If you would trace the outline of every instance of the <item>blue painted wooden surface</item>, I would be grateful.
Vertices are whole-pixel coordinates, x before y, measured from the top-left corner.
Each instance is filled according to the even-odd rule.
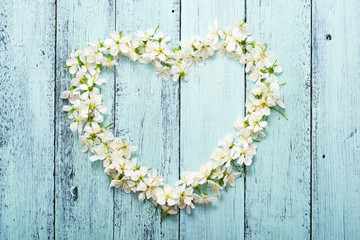
[[[313,221],[312,234],[314,238],[335,239],[359,239],[360,233],[359,223],[360,219],[360,117],[359,105],[360,99],[359,93],[360,89],[360,20],[360,2],[355,0],[344,3],[335,0],[325,1],[321,0],[313,3],[313,34],[312,38],[313,46],[313,63],[312,68],[313,78],[313,113],[312,124],[313,128],[312,169],[312,213]]]
[[[308,239],[310,235],[310,213],[311,209],[310,194],[311,190],[310,179],[310,151],[311,147],[310,136],[310,125],[311,115],[310,111],[311,99],[310,91],[311,51],[311,10],[310,1],[294,1],[290,4],[285,0],[276,0],[272,1],[261,1],[261,4],[248,0],[247,9],[247,21],[251,23],[255,39],[265,39],[268,43],[280,65],[284,70],[279,80],[280,83],[287,82],[285,86],[281,87],[283,99],[286,106],[285,114],[289,119],[288,121],[279,114],[274,111],[269,119],[269,126],[266,130],[268,136],[259,145],[254,164],[248,168],[248,175],[246,179],[245,216],[245,236],[250,239]]]
[[[56,105],[55,156],[55,204],[54,235],[55,239],[86,239],[90,236],[95,239],[110,239],[113,235],[113,190],[109,188],[110,180],[103,174],[103,167],[101,162],[91,163],[88,159],[88,154],[82,153],[81,149],[83,144],[78,140],[77,135],[66,129],[68,123],[62,121],[67,115],[61,111],[62,107],[59,100],[60,92],[69,85],[69,73],[62,67],[68,56],[69,52],[73,52],[90,42],[103,39],[111,32],[115,30],[115,1],[84,1],[78,2],[70,0],[67,1],[58,1],[56,5],[57,12],[56,71]],[[113,109],[114,81],[114,73],[107,72],[105,76],[108,80],[106,88],[101,89],[105,99],[110,99],[105,103],[109,110],[109,115],[113,115]],[[112,122],[112,119],[106,119],[107,122]]]
[[[360,234],[360,113],[358,109],[360,85],[360,3],[356,0],[341,1],[333,0],[260,1],[240,0],[219,1],[211,0],[132,1],[100,0],[58,0],[31,2],[23,0],[2,0],[0,7],[0,239],[357,239]],[[109,181],[100,163],[91,163],[86,154],[81,153],[81,145],[62,120],[66,116],[61,110],[63,102],[59,100],[60,92],[69,86],[69,76],[62,67],[71,51],[84,47],[88,42],[105,39],[112,30],[133,31],[140,29],[154,28],[160,23],[160,30],[171,37],[175,46],[179,40],[206,33],[208,26],[216,17],[223,28],[246,15],[256,41],[266,40],[284,71],[279,80],[287,83],[282,89],[288,121],[274,112],[269,119],[267,138],[258,144],[258,153],[253,164],[247,168],[247,177],[237,181],[236,187],[231,189],[213,206],[196,208],[190,216],[185,213],[167,218],[161,226],[151,204],[139,202],[136,197],[109,188]],[[197,168],[208,160],[219,139],[226,133],[232,131],[231,125],[238,114],[244,114],[244,99],[252,84],[244,78],[243,66],[227,58],[215,57],[202,67],[192,66],[189,82],[174,83],[164,81],[153,73],[152,67],[131,63],[126,59],[120,59],[117,69],[103,73],[109,82],[102,89],[109,112],[106,122],[115,122],[111,129],[119,136],[131,136],[133,143],[139,147],[139,161],[158,170],[169,183],[174,183],[181,172]]]
[[[181,172],[197,169],[209,160],[219,140],[223,138],[226,133],[233,132],[232,124],[236,119],[238,115],[242,115],[244,111],[244,92],[245,86],[243,65],[227,57],[217,57],[207,60],[206,66],[192,66],[189,82],[181,82],[180,155],[180,168]],[[190,216],[184,212],[180,215],[180,239],[221,239],[224,235],[229,239],[236,239],[244,235],[244,179],[240,177],[235,188],[229,188],[228,192],[223,191],[222,198],[211,206],[200,206]],[[232,0],[222,7],[221,12],[216,8],[217,0],[204,0],[200,1],[182,0],[181,35],[182,39],[188,39],[193,35],[204,36],[208,31],[207,27],[216,17],[223,27],[234,24],[235,19],[244,19],[244,1]]]
[[[161,76],[155,74],[152,66],[130,62],[128,58],[121,58],[116,69],[116,89],[115,104],[116,108],[115,119],[116,136],[130,136],[133,142],[138,148],[137,155],[138,161],[145,165],[157,170],[158,174],[162,175],[167,182],[173,184],[179,177],[179,101],[178,84],[171,81],[163,81]],[[159,225],[159,215],[154,215],[155,207],[147,202],[140,202],[136,194],[129,195],[119,191],[115,191],[114,200],[115,205],[114,212],[114,239],[175,239],[179,236],[178,216],[172,216]],[[135,2],[127,0],[125,1],[117,1],[116,8],[116,27],[125,32],[134,32],[141,29],[155,29],[157,25],[161,24],[159,31],[163,31],[168,36],[173,39],[173,48],[179,41],[179,27],[180,1],[170,1],[156,0]]]

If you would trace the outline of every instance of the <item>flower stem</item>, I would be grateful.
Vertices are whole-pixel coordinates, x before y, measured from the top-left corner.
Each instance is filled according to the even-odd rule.
[[[197,187],[192,187],[197,190],[198,190],[199,194],[201,194],[201,191],[199,185],[195,186]]]
[[[287,121],[288,119],[282,112],[275,108],[270,107],[272,108],[271,109],[276,111],[282,115]]]
[[[246,178],[245,164],[242,165],[243,169],[244,178]]]
[[[159,24],[158,24],[152,36],[150,37],[153,37],[157,31],[159,27]]]
[[[168,214],[166,211],[162,211],[162,215],[161,219],[160,224],[162,224],[163,220]]]
[[[71,111],[70,114],[69,114],[61,121],[64,122],[68,117],[69,119],[70,115],[75,111]]]
[[[111,123],[104,128],[106,129],[110,126],[114,124],[113,122]]]
[[[240,171],[233,161],[233,159],[231,162],[234,167],[235,167],[238,172],[240,172]]]

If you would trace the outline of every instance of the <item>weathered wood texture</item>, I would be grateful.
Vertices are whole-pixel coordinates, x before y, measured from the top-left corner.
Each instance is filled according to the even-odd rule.
[[[319,0],[313,2],[313,103],[313,133],[313,168],[312,207],[313,211],[312,220],[312,233],[313,239],[358,239],[360,235],[359,223],[360,219],[360,120],[359,104],[360,100],[360,31],[360,1],[350,0],[345,2],[333,0],[327,1]]]
[[[86,239],[90,237],[94,239],[111,239],[113,235],[113,191],[109,186],[110,180],[103,172],[102,162],[90,163],[88,154],[81,153],[82,144],[68,128],[69,121],[61,121],[67,116],[61,109],[65,102],[59,98],[61,92],[69,88],[70,83],[68,71],[62,67],[68,58],[70,53],[78,49],[82,49],[88,43],[108,37],[110,32],[115,30],[115,1],[75,1],[57,1],[57,48],[56,69],[57,73],[56,88],[56,131],[55,196],[55,239]],[[108,81],[102,91],[111,117],[113,115],[114,73],[108,73],[106,77]]]
[[[357,239],[360,234],[358,226],[360,219],[360,140],[358,119],[360,51],[359,17],[360,5],[358,1],[315,0],[275,1],[266,0],[192,1],[188,0],[154,1],[108,0],[60,0],[29,2],[22,0],[2,0],[0,7],[0,239],[311,239]],[[159,30],[172,38],[172,47],[177,46],[179,40],[207,33],[207,27],[217,17],[222,28],[243,18],[245,13],[256,41],[265,40],[284,70],[278,81],[287,83],[282,89],[288,121],[273,111],[267,130],[267,138],[258,143],[258,153],[252,166],[247,168],[247,179],[241,178],[214,206],[196,208],[190,216],[185,213],[167,218],[160,226],[160,218],[151,204],[138,202],[137,195],[129,195],[109,187],[109,178],[104,174],[102,162],[90,163],[87,154],[81,153],[81,143],[68,128],[69,121],[61,121],[66,115],[61,109],[64,103],[59,97],[61,92],[70,85],[70,78],[63,66],[70,53],[96,40],[104,40],[114,29],[132,33],[136,30],[154,28],[160,23]],[[132,63],[127,58],[120,58],[118,68],[102,73],[108,80],[102,91],[108,111],[106,123],[115,122],[111,129],[121,138],[130,136],[132,144],[139,146],[138,161],[162,174],[168,184],[173,184],[181,172],[197,169],[202,164],[208,161],[220,138],[232,130],[232,125],[238,114],[244,114],[244,99],[252,86],[249,81],[245,82],[243,65],[227,58],[215,57],[201,67],[192,66],[189,82],[164,81],[154,73],[152,66]]]
[[[55,50],[55,1],[43,1],[36,4],[27,1],[17,0],[10,3],[6,1],[0,1],[0,139],[0,239],[41,239],[53,238],[54,200],[54,180],[53,176],[54,164],[54,108]]]
[[[180,153],[181,163],[180,168],[181,172],[197,169],[203,164],[209,161],[211,155],[216,148],[218,142],[228,132],[235,132],[232,126],[238,115],[242,115],[244,108],[244,97],[245,93],[244,70],[243,65],[227,57],[222,58],[218,56],[213,59],[208,59],[205,66],[193,66],[189,74],[190,82],[181,82],[181,110]],[[228,192],[222,193],[222,198],[211,206],[196,208],[190,216],[186,212],[181,213],[180,222],[180,239],[221,239],[224,235],[229,239],[243,238],[244,232],[244,180],[240,177],[235,188],[229,188]],[[218,19],[222,28],[234,24],[236,20],[244,18],[244,1],[228,1],[226,5],[222,6],[220,11],[215,7],[218,2],[205,0],[201,1],[183,0],[181,15],[181,39],[189,39],[192,35],[205,36],[208,32],[208,25],[213,23],[214,19]]]
[[[178,84],[171,81],[163,81],[161,77],[155,74],[152,66],[131,62],[126,58],[121,58],[116,69],[116,102],[115,125],[117,136],[123,138],[130,137],[132,144],[138,146],[137,157],[140,164],[156,170],[158,174],[163,175],[166,182],[173,185],[178,178],[179,168],[179,105]],[[178,216],[169,217],[162,225],[159,224],[160,220],[159,214],[155,214],[155,207],[148,202],[139,202],[137,194],[130,195],[120,191],[115,191],[115,200],[114,235],[116,239],[176,239],[178,235]],[[160,24],[158,31],[162,31],[173,40],[173,46],[178,43],[179,31],[179,15],[180,5],[179,1],[167,1],[157,0],[155,1],[142,1],[135,4],[131,1],[118,1],[116,8],[116,27],[125,32],[133,33],[137,30],[155,29],[158,24]]]
[[[283,0],[273,1],[247,1],[247,20],[251,25],[254,38],[258,41],[265,40],[274,55],[274,59],[278,59],[278,63],[285,70],[279,78],[279,83],[288,82],[281,90],[286,108],[285,113],[289,121],[273,110],[266,129],[267,137],[258,144],[257,154],[253,165],[247,168],[245,208],[245,216],[246,222],[245,239],[308,239],[310,235],[310,100],[311,27],[310,1],[305,0],[288,2]],[[248,81],[248,89],[253,85]]]

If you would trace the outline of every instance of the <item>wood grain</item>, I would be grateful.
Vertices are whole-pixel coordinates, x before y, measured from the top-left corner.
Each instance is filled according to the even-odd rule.
[[[274,57],[283,68],[283,72],[279,79],[279,83],[288,82],[281,90],[286,108],[285,114],[289,119],[288,121],[275,111],[271,115],[266,129],[267,137],[258,144],[257,154],[253,163],[247,170],[245,207],[246,221],[245,239],[310,239],[310,233],[310,108],[310,92],[311,30],[310,1],[301,0],[289,2],[281,0],[275,1],[247,1],[247,20],[251,25],[254,38],[258,41],[265,40],[269,49],[273,51]],[[251,89],[251,84],[248,80],[248,89]]]
[[[26,1],[16,0],[10,4],[3,1],[0,2],[0,128],[0,239],[25,239],[52,238],[54,229],[53,224],[54,184],[53,186],[54,152],[54,80],[55,56],[54,52],[55,42],[55,8],[54,1],[39,2],[37,6]]]
[[[86,239],[90,237],[94,239],[111,239],[113,235],[113,191],[109,186],[110,180],[103,172],[102,162],[91,163],[88,155],[81,152],[82,144],[78,139],[76,134],[72,133],[68,127],[69,121],[61,121],[67,116],[61,109],[65,102],[59,98],[61,92],[69,88],[70,84],[69,74],[66,69],[62,68],[68,58],[70,53],[76,50],[84,48],[88,43],[97,40],[103,41],[115,28],[115,1],[73,1],[57,1],[57,71],[56,94],[57,101],[56,130],[56,175],[55,179],[56,193],[55,209],[56,213],[55,226],[56,239]],[[114,79],[114,72],[103,73],[108,80],[102,90],[110,119],[113,115]]]
[[[234,60],[217,56],[212,59],[208,59],[205,66],[192,66],[188,82],[181,82],[181,108],[180,155],[181,163],[180,168],[181,172],[198,170],[201,165],[209,161],[211,155],[216,148],[218,142],[227,132],[235,132],[232,125],[239,114],[243,114],[244,104],[244,69],[242,65]],[[190,216],[183,212],[180,219],[180,239],[220,239],[226,236],[227,239],[243,239],[244,221],[244,180],[240,177],[235,188],[229,188],[228,193],[224,192],[222,198],[212,205],[207,207],[197,206]],[[188,39],[193,35],[204,36],[208,31],[208,27],[217,18],[223,28],[236,23],[236,20],[244,18],[244,1],[229,1],[221,7],[221,11],[216,7],[217,1],[192,1],[182,0],[181,33],[182,39]]]
[[[2,0],[0,4],[0,239],[357,239],[360,234],[358,224],[360,220],[360,133],[358,104],[360,84],[360,32],[359,1],[313,0],[258,0],[199,1],[181,0],[162,1],[128,0],[56,0],[31,2],[22,0]],[[111,189],[101,162],[91,163],[88,155],[81,152],[81,143],[68,127],[69,121],[62,122],[66,115],[61,109],[65,102],[59,99],[61,92],[70,86],[69,74],[62,67],[71,52],[85,47],[88,42],[105,39],[114,29],[132,33],[136,30],[154,28],[160,23],[159,30],[172,38],[172,47],[177,46],[179,39],[187,39],[193,35],[205,36],[208,26],[216,17],[223,28],[244,17],[245,11],[256,41],[265,40],[284,70],[278,81],[288,83],[281,89],[286,108],[287,121],[275,112],[270,116],[265,139],[258,143],[258,151],[253,165],[247,168],[247,178],[238,180],[235,188],[228,189],[220,200],[211,206],[196,208],[189,217],[185,212],[165,219],[162,226],[152,204],[138,202],[137,196]],[[193,66],[190,73],[190,81],[178,83],[163,80],[155,74],[152,66],[130,62],[127,58],[120,58],[118,68],[101,73],[108,81],[101,90],[109,110],[104,122],[115,122],[111,129],[121,138],[131,137],[132,144],[139,146],[139,163],[158,170],[168,184],[174,184],[181,172],[198,169],[200,165],[208,161],[218,141],[228,132],[233,132],[232,125],[238,114],[243,114],[245,94],[252,88],[250,81],[244,82],[244,69],[242,65],[228,58],[216,57],[207,61],[206,66]]]
[[[360,35],[359,31],[360,27],[360,5],[359,1],[352,0],[344,2],[331,0],[327,1],[318,0],[313,3],[313,124],[313,196],[313,210],[312,231],[313,239],[359,239],[360,231],[359,225],[360,219],[360,124],[359,100],[360,78]]]
[[[152,66],[131,62],[126,58],[120,58],[116,73],[116,114],[115,124],[117,136],[123,138],[130,137],[132,144],[139,147],[137,154],[139,164],[157,170],[158,174],[163,176],[166,183],[173,185],[178,178],[179,174],[179,101],[178,84],[171,81],[164,81],[161,77],[156,75]],[[155,207],[148,202],[139,202],[137,195],[130,195],[118,190],[115,194],[115,202],[114,235],[116,239],[177,239],[179,233],[178,224],[178,215],[169,217],[160,225],[160,215],[155,213]],[[178,44],[179,30],[179,1],[140,1],[135,3],[131,1],[117,1],[116,27],[125,32],[133,33],[137,30],[155,29],[160,23],[159,31],[163,31],[166,36],[170,36],[174,47]]]

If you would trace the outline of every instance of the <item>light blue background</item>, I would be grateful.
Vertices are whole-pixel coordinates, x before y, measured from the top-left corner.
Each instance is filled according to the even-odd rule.
[[[261,0],[201,0],[154,0],[148,1],[132,0],[56,0],[39,1],[1,0],[0,5],[0,239],[299,239],[358,239],[360,235],[360,123],[360,70],[360,2],[356,0]],[[173,39],[172,46],[194,34],[203,36],[216,17],[224,28],[245,16],[257,41],[266,40],[284,71],[278,81],[288,83],[281,88],[288,121],[275,112],[270,116],[267,137],[258,144],[258,152],[252,165],[248,167],[246,179],[242,178],[213,206],[196,208],[190,216],[185,213],[167,218],[162,225],[151,204],[139,202],[136,196],[112,189],[100,163],[91,163],[86,154],[81,153],[81,144],[68,128],[69,122],[60,122],[66,116],[61,110],[63,103],[59,98],[61,92],[69,87],[70,79],[63,66],[70,53],[96,40],[102,40],[116,29],[132,32],[139,29],[155,28],[160,23],[160,30]],[[126,59],[120,59],[118,68],[104,73],[109,82],[102,89],[109,112],[106,122],[114,122],[113,129],[119,137],[131,136],[133,144],[139,146],[138,156],[141,163],[158,170],[169,183],[174,183],[180,172],[196,169],[208,160],[219,139],[232,130],[232,124],[238,114],[244,114],[244,99],[252,84],[244,79],[244,67],[228,58],[217,57],[206,63],[205,67],[192,66],[189,82],[175,83],[163,80],[153,72],[152,67],[131,63]]]

